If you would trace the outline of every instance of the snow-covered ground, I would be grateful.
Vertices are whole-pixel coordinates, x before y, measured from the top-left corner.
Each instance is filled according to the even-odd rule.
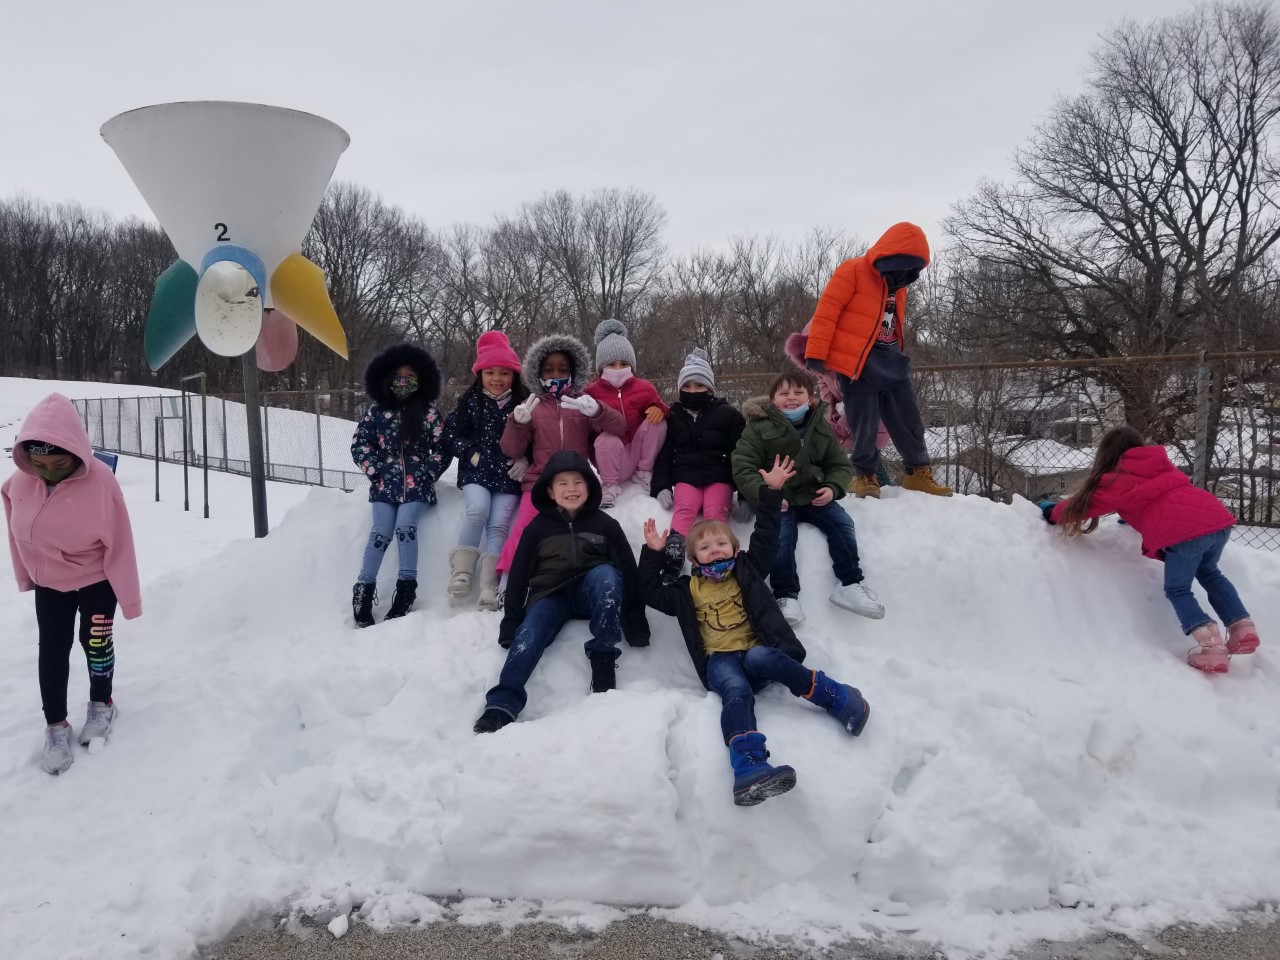
[[[798,769],[797,789],[754,808],[734,808],[717,700],[698,685],[674,622],[652,611],[653,646],[622,651],[617,692],[589,695],[584,622],[571,623],[538,668],[522,722],[483,738],[469,732],[502,662],[496,616],[448,606],[443,589],[462,504],[449,476],[423,526],[419,607],[406,619],[359,632],[350,627],[350,591],[368,524],[363,495],[273,485],[271,536],[252,540],[246,480],[215,477],[211,520],[182,511],[180,468],[165,467],[161,503],[154,502],[151,463],[123,458],[118,472],[132,511],[144,583],[144,617],[118,623],[116,697],[122,711],[113,741],[54,779],[35,766],[41,735],[33,604],[0,569],[0,789],[0,936],[6,957],[47,959],[183,958],[255,912],[296,908],[324,916],[353,908],[378,927],[430,921],[442,913],[430,896],[470,897],[454,909],[478,920],[540,915],[596,926],[637,905],[656,905],[661,915],[738,933],[829,940],[910,933],[957,956],[993,955],[1025,941],[1214,919],[1280,896],[1280,674],[1271,640],[1280,621],[1280,556],[1232,544],[1223,562],[1263,629],[1264,647],[1222,676],[1203,676],[1181,662],[1187,645],[1161,592],[1159,565],[1141,558],[1133,530],[1111,523],[1078,543],[1058,538],[1025,500],[1008,507],[971,496],[942,500],[889,488],[881,501],[850,501],[870,585],[889,608],[884,621],[859,620],[825,602],[833,580],[821,537],[803,529],[800,562],[810,663],[861,687],[875,708],[865,734],[852,740],[822,713],[771,687],[757,709],[775,759]],[[0,383],[0,425],[17,422],[49,383]],[[660,508],[631,487],[614,513],[639,547],[641,522]],[[77,726],[88,691],[81,653],[74,652],[70,697]],[[73,398],[118,386],[64,385]],[[386,562],[380,593],[389,599],[395,566]]]

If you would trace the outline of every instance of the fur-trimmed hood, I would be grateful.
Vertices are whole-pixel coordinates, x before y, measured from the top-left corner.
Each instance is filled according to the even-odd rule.
[[[809,323],[802,330],[791,334],[787,338],[784,345],[784,350],[786,354],[796,366],[802,369],[806,369],[805,352],[809,337]]]
[[[388,348],[374,357],[366,368],[364,376],[365,389],[369,397],[379,406],[395,408],[404,403],[393,396],[388,388],[394,371],[405,364],[412,367],[418,372],[419,388],[417,395],[427,403],[432,403],[440,396],[441,380],[437,365],[428,352],[411,344],[403,343]]]
[[[540,369],[547,356],[555,351],[565,353],[570,359],[573,392],[578,393],[584,388],[591,372],[591,361],[586,347],[577,339],[568,335],[554,334],[540,338],[529,347],[524,357],[522,373],[524,381],[530,392],[540,396],[545,396],[546,392],[541,384]]]

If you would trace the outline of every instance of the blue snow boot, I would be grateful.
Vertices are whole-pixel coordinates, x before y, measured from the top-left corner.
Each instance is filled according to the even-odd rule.
[[[869,705],[856,688],[837,682],[820,671],[814,671],[813,688],[805,698],[823,708],[840,722],[851,735],[859,736],[869,719],[870,709]]]
[[[734,785],[734,801],[736,805],[745,806],[755,805],[771,797],[787,792],[795,786],[796,774],[793,768],[785,765],[774,767],[767,762],[768,752],[765,748],[766,738],[762,733],[752,731],[734,736],[729,743],[730,757],[735,776]]]

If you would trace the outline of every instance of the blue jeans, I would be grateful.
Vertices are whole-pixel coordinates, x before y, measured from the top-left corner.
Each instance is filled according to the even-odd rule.
[[[588,657],[604,655],[616,661],[622,637],[623,582],[621,573],[612,566],[602,565],[593,568],[575,583],[538,600],[529,607],[510,647],[497,684],[486,693],[486,707],[502,710],[513,718],[517,717],[528,701],[525,687],[542,655],[569,619],[585,619],[590,621],[591,638],[584,643]]]
[[[706,661],[706,674],[708,685],[722,700],[721,721],[722,733],[726,743],[735,735],[757,730],[753,696],[774,681],[782,683],[796,696],[806,696],[813,687],[813,672],[791,657],[772,647],[760,645],[747,650],[711,654]]]
[[[372,502],[372,524],[357,582],[374,584],[384,555],[393,535],[399,544],[399,566],[398,579],[416,579],[418,563],[417,525],[427,505],[421,501],[396,504]]]
[[[860,568],[854,522],[838,501],[833,501],[822,507],[790,505],[788,509],[781,513],[780,521],[778,554],[770,581],[775,598],[798,597],[801,587],[796,563],[797,527],[799,522],[811,523],[825,535],[834,572],[842,585],[861,582],[864,576]]]
[[[458,541],[459,546],[479,547],[483,544],[482,552],[488,554],[500,554],[509,532],[512,518],[520,499],[520,494],[495,493],[480,484],[470,483],[461,487],[464,503],[464,514]]]
[[[1189,634],[1196,628],[1212,621],[1192,594],[1192,580],[1197,580],[1205,590],[1210,604],[1225,627],[1249,616],[1235,588],[1218,567],[1218,562],[1230,535],[1230,528],[1185,541],[1164,548],[1164,592],[1174,609],[1184,633]]]

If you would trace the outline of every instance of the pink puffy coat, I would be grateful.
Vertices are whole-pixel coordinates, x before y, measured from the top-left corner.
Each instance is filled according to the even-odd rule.
[[[17,469],[0,488],[8,526],[8,537],[14,572],[20,591],[31,591],[36,585],[66,593],[107,579],[127,620],[141,615],[139,578],[129,517],[118,482],[109,467],[93,457],[90,441],[70,400],[56,392],[41,400],[25,419],[12,453]],[[83,462],[72,474],[51,489],[36,472],[22,442],[33,439],[50,442],[74,454]]]
[[[1142,536],[1142,553],[1149,557],[1161,560],[1161,551],[1166,547],[1231,527],[1236,519],[1213,494],[1192,485],[1187,475],[1173,465],[1162,445],[1147,445],[1128,450],[1121,456],[1117,470],[1104,474],[1089,501],[1086,516],[1090,518],[1116,513]],[[1064,500],[1051,513],[1052,522],[1059,523],[1068,500]]]
[[[626,426],[621,412],[602,402],[595,417],[587,418],[579,410],[562,407],[559,398],[543,394],[533,410],[529,424],[519,424],[513,415],[508,417],[500,442],[502,453],[513,460],[529,455],[530,465],[522,481],[522,492],[528,492],[533,488],[552,454],[561,450],[569,450],[577,453],[585,459],[589,458],[592,434],[603,432],[622,435]]]
[[[598,400],[603,406],[607,405],[621,411],[625,418],[626,428],[623,437],[624,443],[630,443],[640,425],[645,419],[645,412],[652,405],[661,409],[665,418],[669,413],[669,407],[661,399],[654,385],[649,381],[633,375],[621,388],[616,388],[599,378],[588,384],[584,392]]]

